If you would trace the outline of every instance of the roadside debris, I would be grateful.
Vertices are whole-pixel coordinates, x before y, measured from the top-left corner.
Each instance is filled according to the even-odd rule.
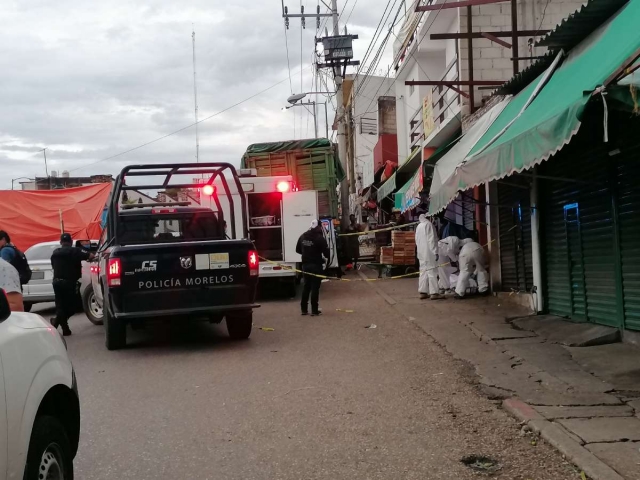
[[[377,327],[377,325],[375,324],[371,324],[371,325],[364,327],[367,329],[376,329]]]
[[[355,313],[355,311],[354,310],[346,309],[337,308],[336,311],[346,313]]]
[[[486,473],[493,473],[497,471],[501,468],[499,464],[494,460],[489,457],[485,456],[473,455],[462,457],[461,461],[463,464],[476,471]]]
[[[267,332],[271,332],[275,331],[275,329],[270,327],[259,327],[260,330]]]

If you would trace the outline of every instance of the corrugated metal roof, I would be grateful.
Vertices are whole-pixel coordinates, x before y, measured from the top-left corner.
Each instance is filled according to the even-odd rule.
[[[493,95],[515,95],[525,88],[548,68],[553,62],[556,55],[552,52],[548,52],[544,56],[521,71],[499,87],[494,93]]]
[[[550,32],[541,38],[534,46],[546,46],[553,50],[563,49],[567,51],[577,45],[627,3],[629,0],[590,0],[578,10],[563,20]]]

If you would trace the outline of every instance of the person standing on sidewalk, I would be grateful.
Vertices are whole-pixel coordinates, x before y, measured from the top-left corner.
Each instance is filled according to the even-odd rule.
[[[355,215],[351,214],[349,218],[350,219],[350,223],[346,231],[349,235],[345,238],[347,238],[347,249],[349,260],[352,263],[354,271],[358,269],[359,250],[360,248],[359,239],[359,235],[357,235],[361,230],[360,224],[357,223]]]
[[[302,256],[302,268],[304,276],[304,285],[301,302],[301,309],[302,315],[308,315],[308,309],[309,297],[311,302],[311,316],[317,316],[321,314],[319,307],[319,292],[322,280],[318,275],[322,275],[325,261],[323,257],[327,259],[331,256],[328,245],[324,237],[321,224],[316,220],[312,220],[310,229],[301,235],[297,243],[296,252]]]
[[[90,260],[94,256],[90,252],[73,246],[73,241],[70,233],[62,233],[60,240],[61,247],[55,250],[52,255],[51,260],[53,271],[53,286],[55,295],[56,315],[51,322],[55,327],[61,326],[64,337],[71,335],[71,331],[68,325],[68,320],[75,312],[77,303],[76,298],[78,281],[81,277],[82,273],[82,261]]]
[[[435,227],[423,213],[419,218],[419,225],[417,226],[415,236],[416,240],[417,254],[420,265],[419,290],[421,300],[429,297],[432,301],[446,298],[439,293],[437,264],[438,258],[438,236]]]

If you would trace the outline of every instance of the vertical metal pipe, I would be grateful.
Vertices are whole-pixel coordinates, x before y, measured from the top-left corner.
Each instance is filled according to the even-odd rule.
[[[513,68],[513,72],[515,76],[519,71],[519,48],[518,41],[519,43],[518,30],[518,9],[517,0],[511,0],[511,8],[512,26],[511,24],[512,32],[512,46]]]
[[[530,191],[531,219],[531,237],[532,259],[533,281],[533,296],[535,299],[536,313],[541,313],[544,309],[544,298],[543,294],[544,288],[542,273],[542,265],[539,232],[540,212],[538,207],[539,199],[539,184],[537,176],[537,167],[533,173],[533,178]]]
[[[474,113],[475,109],[475,92],[474,87],[472,83],[474,81],[473,40],[471,34],[473,30],[472,11],[472,7],[467,5],[467,28],[468,38],[467,42],[468,50],[468,79],[470,83],[469,90],[470,113]]]

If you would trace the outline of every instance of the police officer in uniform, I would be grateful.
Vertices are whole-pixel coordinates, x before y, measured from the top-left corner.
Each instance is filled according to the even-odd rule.
[[[53,286],[55,295],[56,313],[56,317],[50,321],[56,328],[60,325],[64,336],[68,336],[72,333],[68,325],[68,320],[75,312],[77,301],[77,284],[82,274],[82,261],[86,261],[93,258],[93,254],[80,248],[74,247],[72,238],[69,233],[62,233],[60,240],[61,246],[53,252],[51,259],[53,270]]]
[[[310,229],[306,232],[302,234],[297,243],[296,252],[302,256],[302,269],[304,273],[304,286],[302,294],[301,305],[302,315],[308,315],[308,307],[309,297],[311,297],[311,316],[317,316],[321,314],[319,307],[319,292],[322,280],[320,277],[313,275],[322,275],[324,263],[323,256],[328,259],[330,255],[330,251],[322,230],[322,226],[317,220],[313,220]]]

